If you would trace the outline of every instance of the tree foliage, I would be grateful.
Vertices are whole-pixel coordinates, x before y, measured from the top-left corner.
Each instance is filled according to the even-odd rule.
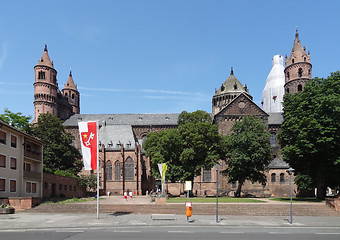
[[[303,91],[293,95],[286,94],[284,98],[284,119],[279,136],[280,143],[283,148],[282,152],[284,159],[294,168],[297,175],[307,175],[302,180],[305,178],[317,188],[317,197],[321,199],[325,199],[327,186],[331,187],[340,186],[340,181],[339,177],[340,171],[340,76],[340,71],[332,74],[327,78],[315,78],[307,83]]]
[[[159,132],[151,132],[147,135],[147,139],[143,145],[143,147],[146,151],[146,156],[151,158],[152,175],[157,177],[159,176],[157,164],[160,163],[166,163],[168,167],[166,175],[166,179],[173,181],[182,181],[189,180],[193,181],[194,177],[201,174],[201,168],[211,168],[217,161],[223,157],[223,141],[222,136],[218,134],[216,125],[212,125],[212,120],[209,114],[203,111],[198,111],[191,113],[184,111],[180,115],[178,121],[178,128]]]
[[[92,174],[90,175],[82,175],[78,176],[78,182],[80,187],[82,187],[86,188],[86,191],[91,192],[92,192],[96,191],[97,187],[97,176]],[[99,181],[100,182],[101,182],[100,178]]]
[[[72,143],[74,138],[71,134],[65,131],[65,127],[62,125],[62,121],[58,118],[50,114],[40,114],[38,120],[38,121],[32,128],[32,134],[39,138],[45,143],[44,146],[43,157],[44,155],[44,171],[53,172],[57,170],[68,170],[76,174],[82,169],[81,155],[77,149],[73,147]]]
[[[231,128],[232,133],[229,140],[229,150],[226,161],[228,168],[224,171],[228,177],[229,182],[238,181],[238,187],[235,196],[240,197],[242,187],[245,181],[249,180],[253,182],[259,182],[265,185],[266,183],[266,176],[264,173],[272,158],[272,149],[269,140],[269,134],[266,130],[264,125],[260,118],[253,116],[248,116],[243,118],[241,122],[235,122],[234,126]]]
[[[29,133],[30,131],[30,122],[29,122],[32,117],[30,116],[23,116],[21,112],[19,112],[15,113],[6,108],[3,114],[0,114],[0,119],[5,122],[25,132]]]

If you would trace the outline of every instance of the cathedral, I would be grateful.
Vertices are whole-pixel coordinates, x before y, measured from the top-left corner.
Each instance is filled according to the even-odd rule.
[[[101,182],[101,193],[121,194],[128,189],[139,195],[145,194],[153,189],[161,187],[160,180],[152,178],[151,173],[150,159],[145,156],[143,144],[149,132],[157,132],[177,127],[178,113],[172,114],[80,114],[80,95],[70,73],[68,80],[63,89],[59,90],[56,77],[57,73],[48,55],[46,45],[43,54],[35,68],[34,99],[35,115],[34,122],[41,113],[50,113],[62,119],[67,130],[75,136],[74,146],[80,150],[80,143],[78,127],[78,121],[99,121],[99,154]],[[283,121],[282,114],[283,110],[282,105],[284,94],[302,91],[307,81],[311,79],[311,70],[310,55],[300,43],[298,30],[296,30],[294,43],[290,56],[285,58],[285,68],[283,64],[283,56],[275,55],[272,60],[272,68],[267,78],[265,87],[262,94],[262,107],[258,106],[254,101],[248,90],[247,86],[242,84],[236,77],[232,68],[229,76],[215,92],[212,98],[212,122],[217,125],[219,133],[223,135],[229,135],[231,128],[236,121],[241,121],[244,116],[254,115],[261,118],[271,136],[270,143],[273,149],[273,159],[269,166],[267,174],[267,186],[255,183],[245,182],[242,191],[254,196],[289,196],[289,176],[286,170],[290,166],[281,159],[280,150],[276,135]],[[219,169],[202,169],[201,174],[194,179],[193,188],[193,193],[199,196],[215,194],[217,174],[219,175],[217,184],[221,193],[231,195],[236,190],[237,184],[233,182],[229,184],[227,178],[220,173],[227,167],[222,160]],[[177,182],[167,182],[165,192],[177,196],[184,193],[184,184]],[[83,171],[82,174],[93,174],[88,171]]]

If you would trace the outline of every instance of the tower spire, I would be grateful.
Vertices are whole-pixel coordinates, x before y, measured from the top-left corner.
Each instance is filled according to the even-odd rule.
[[[233,66],[231,66],[231,71],[230,75],[234,75],[233,68]]]

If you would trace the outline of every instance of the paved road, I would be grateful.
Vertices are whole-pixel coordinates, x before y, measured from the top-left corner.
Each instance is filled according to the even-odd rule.
[[[115,239],[120,240],[124,239],[153,240],[158,240],[183,239],[188,240],[225,239],[244,240],[248,239],[255,240],[270,240],[275,239],[279,240],[296,239],[302,240],[323,239],[340,239],[340,231],[339,227],[289,227],[249,227],[207,226],[160,226],[156,227],[150,226],[134,226],[132,227],[123,227],[90,229],[82,228],[75,229],[39,230],[22,230],[0,231],[0,239],[4,239],[8,240],[13,239],[38,240],[43,239],[59,240],[66,239],[70,240]]]

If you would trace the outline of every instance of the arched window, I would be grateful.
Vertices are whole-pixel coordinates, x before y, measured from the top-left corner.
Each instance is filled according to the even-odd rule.
[[[283,184],[285,182],[285,178],[284,173],[281,173],[280,176],[280,183]]]
[[[115,163],[115,181],[120,181],[121,179],[121,166],[119,161],[117,160]]]
[[[290,72],[287,72],[286,77],[287,75],[287,79],[290,79]]]
[[[112,180],[112,164],[110,160],[106,163],[105,174],[106,172],[105,177],[105,179],[108,180]]]
[[[272,183],[276,182],[276,175],[277,174],[273,173],[271,175],[271,181]]]
[[[203,182],[211,182],[211,169],[203,169]]]
[[[302,90],[302,85],[300,83],[298,86],[298,92],[301,92]]]
[[[273,147],[277,146],[276,145],[276,133],[271,133],[270,141],[270,145]]]
[[[133,160],[129,157],[128,157],[125,162],[125,180],[128,181],[133,181],[134,179],[134,164]]]
[[[292,59],[292,63],[294,63],[294,59]]]
[[[286,88],[286,93],[289,93],[289,88]]]
[[[301,77],[302,77],[303,72],[302,68],[299,68],[298,71],[298,76]]]

